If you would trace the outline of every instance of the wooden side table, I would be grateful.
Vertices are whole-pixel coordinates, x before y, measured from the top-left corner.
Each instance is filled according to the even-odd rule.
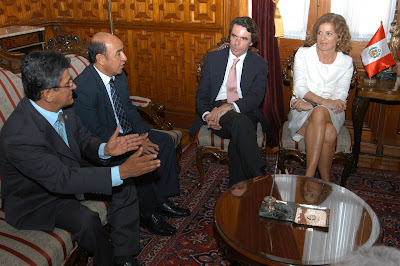
[[[356,172],[358,165],[358,161],[360,149],[360,145],[363,126],[364,118],[366,112],[369,106],[370,100],[380,100],[390,102],[395,102],[400,101],[400,77],[395,81],[393,80],[391,81],[376,79],[376,84],[372,85],[368,85],[363,79],[359,79],[356,93],[355,97],[353,101],[352,110],[352,117],[354,132],[353,159],[351,170],[352,173]]]
[[[0,28],[0,47],[1,47],[8,52],[17,52],[26,54],[33,50],[41,50],[45,43],[43,34],[45,29],[44,27],[28,26],[9,26]]]

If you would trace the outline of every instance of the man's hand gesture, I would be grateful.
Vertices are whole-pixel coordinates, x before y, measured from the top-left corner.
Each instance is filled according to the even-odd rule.
[[[115,131],[105,146],[104,151],[104,155],[107,156],[118,156],[130,151],[139,149],[139,146],[142,145],[142,138],[137,134],[131,134],[124,136],[118,136],[119,132],[119,128],[117,127]]]
[[[154,154],[146,155],[142,156],[143,152],[143,147],[140,147],[138,151],[131,155],[124,163],[119,166],[120,176],[121,179],[125,179],[129,177],[136,177],[153,171],[160,166],[160,160],[154,160],[158,156]]]
[[[156,144],[152,143],[148,137],[148,133],[147,132],[140,135],[142,138],[142,140],[143,154],[147,155],[151,154],[155,154],[157,155],[159,151],[159,146]]]

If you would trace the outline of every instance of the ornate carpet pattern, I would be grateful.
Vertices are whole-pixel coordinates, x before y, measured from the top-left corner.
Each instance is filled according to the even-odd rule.
[[[181,162],[181,171],[180,175],[181,195],[173,198],[174,202],[191,210],[191,216],[184,218],[172,218],[168,221],[179,229],[177,234],[171,237],[155,236],[142,229],[141,233],[141,246],[142,250],[139,256],[139,261],[146,265],[228,265],[223,259],[218,247],[213,225],[213,212],[215,204],[221,193],[226,190],[228,183],[228,169],[227,165],[220,164],[209,159],[204,160],[206,173],[204,185],[200,190],[195,187],[200,177],[195,163],[196,146],[192,144],[184,151]],[[380,170],[360,168],[357,172],[349,177],[347,183],[347,188],[353,191],[366,201],[374,210],[378,216],[383,228],[383,244],[400,248],[400,173]],[[290,173],[304,175],[305,169],[292,161],[287,167]],[[333,182],[339,183],[343,165],[333,165]],[[274,172],[276,156],[270,154],[267,158],[269,174]]]

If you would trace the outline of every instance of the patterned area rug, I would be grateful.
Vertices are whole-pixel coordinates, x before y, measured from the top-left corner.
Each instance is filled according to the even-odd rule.
[[[176,204],[189,208],[192,212],[190,217],[176,219],[172,218],[168,221],[179,229],[177,234],[171,237],[154,236],[143,229],[140,233],[142,250],[138,259],[145,265],[225,265],[229,263],[224,261],[218,246],[213,225],[213,212],[215,204],[221,193],[226,190],[228,183],[228,167],[210,159],[204,160],[206,173],[204,185],[200,190],[196,188],[199,177],[195,160],[196,152],[195,145],[191,144],[184,152],[182,157],[180,178],[181,190],[181,195],[172,199]],[[394,172],[360,168],[357,172],[349,177],[347,183],[347,188],[353,191],[366,201],[374,210],[377,214],[383,227],[383,244],[400,248],[400,173]],[[289,173],[304,175],[304,168],[293,162],[287,166]],[[333,165],[333,182],[338,184],[343,167],[339,165]],[[276,156],[270,154],[267,158],[269,174],[274,172]]]

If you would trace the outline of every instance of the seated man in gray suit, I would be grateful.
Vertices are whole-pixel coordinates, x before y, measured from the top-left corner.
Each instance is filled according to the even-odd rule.
[[[267,61],[248,49],[258,41],[258,29],[256,24],[250,17],[238,17],[231,23],[229,33],[230,44],[227,48],[207,54],[202,70],[196,97],[197,116],[189,132],[193,136],[204,123],[217,135],[223,138],[230,139],[228,150],[229,162],[229,186],[236,186],[240,187],[250,178],[265,175],[266,162],[262,157],[257,144],[256,130],[258,121],[260,122],[269,139],[270,130],[267,122],[259,108],[266,92],[268,67]]]
[[[166,134],[151,129],[142,119],[136,108],[130,101],[127,78],[123,70],[127,58],[123,50],[124,46],[119,38],[109,33],[99,32],[94,35],[89,43],[88,50],[90,64],[74,81],[77,86],[75,104],[77,114],[88,129],[102,140],[107,140],[113,133],[115,127],[120,126],[120,135],[139,134],[143,137],[142,147],[145,154],[156,154],[161,161],[161,167],[156,170],[151,177],[144,177],[140,179],[135,179],[135,183],[138,190],[139,204],[141,219],[141,225],[154,234],[169,236],[175,234],[176,229],[165,221],[162,216],[175,217],[184,217],[190,215],[190,210],[175,206],[169,199],[169,197],[180,193],[175,149],[172,139]],[[128,154],[111,159],[111,165],[119,164],[127,159]]]
[[[155,154],[143,155],[142,147],[121,165],[113,167],[101,167],[81,168],[80,164],[83,158],[103,164],[112,156],[118,156],[138,148],[142,143],[142,138],[137,134],[122,137],[118,137],[118,127],[106,144],[91,134],[83,125],[70,106],[74,101],[71,93],[76,87],[71,78],[69,71],[69,60],[61,53],[49,51],[39,51],[28,54],[22,64],[22,81],[26,96],[20,102],[3,127],[0,133],[0,170],[2,177],[2,206],[8,223],[18,229],[42,230],[51,231],[56,227],[70,231],[74,240],[94,257],[94,265],[138,265],[136,256],[139,252],[139,213],[136,189],[127,177],[136,177],[155,170],[161,165]],[[103,230],[98,213],[92,211],[77,200],[73,194],[90,193],[111,195],[107,217],[108,222],[112,227],[110,236]]]

